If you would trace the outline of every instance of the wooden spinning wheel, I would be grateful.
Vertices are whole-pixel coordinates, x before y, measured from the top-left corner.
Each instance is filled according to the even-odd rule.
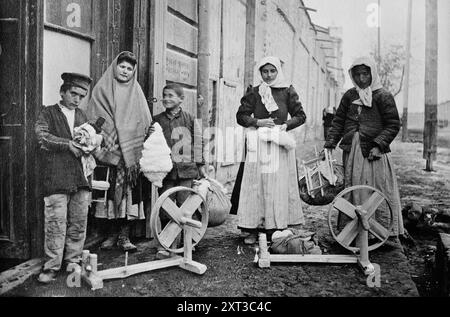
[[[206,231],[208,224],[208,220],[209,214],[206,207],[206,201],[196,190],[185,187],[175,187],[163,193],[157,201],[152,211],[150,221],[150,225],[155,238],[167,251],[174,253],[184,253],[184,246],[173,246],[173,244],[183,233],[184,225],[196,222],[201,222],[201,228],[192,226],[192,246],[197,245],[203,237]],[[174,201],[169,197],[185,190],[190,194],[181,207],[178,207]],[[162,229],[161,221],[170,217],[170,219]]]
[[[393,210],[386,196],[377,189],[367,186],[355,186],[346,189],[338,194],[330,206],[328,216],[328,223],[331,234],[338,243],[345,248],[355,253],[360,252],[357,239],[363,232],[367,232],[368,238],[368,247],[367,251],[372,251],[383,245],[388,239],[394,224],[393,219]],[[368,198],[364,202],[361,206],[356,206],[351,203],[345,198],[355,194],[364,190]],[[388,208],[388,220],[381,223],[374,218],[377,210],[384,202]],[[339,219],[343,218],[342,214],[349,221],[345,223],[342,229],[340,229]],[[353,242],[357,242],[355,246],[351,246]]]
[[[173,253],[184,253],[182,257],[177,255],[172,256],[168,259],[147,262],[128,266],[128,253],[126,253],[125,262],[125,266],[101,271],[97,270],[97,254],[92,254],[87,250],[83,251],[82,267],[75,267],[75,272],[85,280],[91,286],[93,290],[103,288],[103,281],[108,280],[122,278],[126,278],[133,275],[169,267],[177,266],[183,269],[200,275],[204,274],[207,268],[203,264],[193,261],[192,256],[192,249],[203,237],[206,231],[208,223],[208,212],[205,199],[200,195],[206,190],[205,184],[197,188],[198,190],[182,187],[176,187],[167,191],[157,200],[151,214],[150,225],[155,238],[165,249]],[[190,194],[181,207],[178,207],[169,196],[186,190]],[[180,235],[182,235],[183,246],[179,248],[172,248],[172,246]],[[161,231],[160,217],[163,213],[169,220]]]
[[[346,189],[337,195],[330,207],[328,215],[328,220],[329,228],[333,237],[341,245],[355,254],[353,255],[313,255],[269,254],[266,235],[262,232],[259,237],[259,248],[255,256],[255,260],[261,268],[265,268],[270,267],[271,263],[337,263],[342,264],[355,263],[360,265],[366,275],[372,275],[376,273],[375,266],[369,261],[369,252],[378,248],[384,244],[388,239],[394,224],[393,219],[393,211],[391,206],[385,195],[378,190],[368,186],[355,186]],[[377,217],[376,211],[382,207],[383,202],[387,207],[388,211],[381,224]],[[346,197],[357,197],[360,193],[359,200],[363,201],[362,205],[353,205]],[[340,229],[340,216],[349,220],[344,224],[342,229]]]

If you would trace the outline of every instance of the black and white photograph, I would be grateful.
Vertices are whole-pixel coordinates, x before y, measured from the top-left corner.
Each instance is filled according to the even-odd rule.
[[[284,305],[302,305],[278,300],[309,298],[449,298],[450,289],[450,0],[0,0],[0,298],[160,298],[163,311],[206,314],[217,312],[280,312]]]

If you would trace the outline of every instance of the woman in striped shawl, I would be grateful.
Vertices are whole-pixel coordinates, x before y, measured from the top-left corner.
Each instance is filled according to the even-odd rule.
[[[111,187],[108,193],[108,204],[97,204],[95,210],[95,217],[110,220],[109,236],[102,245],[102,249],[110,249],[116,245],[126,251],[135,251],[136,247],[129,241],[130,221],[135,220],[145,219],[144,208],[144,197],[150,194],[144,195],[143,185],[150,187],[140,173],[139,168],[139,161],[141,157],[145,135],[151,124],[152,119],[146,99],[141,87],[138,82],[136,74],[137,60],[134,54],[130,52],[123,52],[118,55],[93,89],[92,97],[87,107],[86,112],[89,118],[104,117],[106,121],[103,126],[105,146],[100,152],[96,153],[96,158],[101,164],[110,166],[112,172],[109,180]]]

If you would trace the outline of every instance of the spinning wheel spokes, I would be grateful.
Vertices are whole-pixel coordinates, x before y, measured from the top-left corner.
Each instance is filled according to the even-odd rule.
[[[367,201],[362,205],[362,209],[367,211],[367,218],[371,218],[376,211],[385,200],[387,201],[387,199],[385,199],[384,195],[375,191]]]
[[[359,252],[359,246],[353,246],[360,233],[364,231],[364,226],[375,240],[369,240],[369,251],[375,250],[386,242],[389,236],[393,226],[393,212],[390,204],[386,197],[377,189],[367,186],[354,186],[342,191],[334,200],[329,209],[328,220],[330,230],[335,240],[345,248],[353,252]],[[382,203],[387,206],[388,221],[379,222],[379,220],[375,219],[376,211],[382,207]],[[360,206],[356,206],[344,197],[348,197],[365,201]],[[333,225],[333,220],[338,214],[336,225]],[[346,218],[348,222],[344,223],[342,218]]]
[[[150,222],[151,227],[155,237],[162,247],[171,252],[176,253],[182,253],[184,250],[183,244],[184,242],[182,238],[184,225],[188,222],[196,221],[201,222],[201,228],[191,228],[192,238],[193,242],[192,246],[197,245],[203,237],[206,231],[208,222],[208,213],[206,207],[206,203],[202,197],[194,189],[183,187],[175,187],[165,192],[157,201],[152,211]],[[178,208],[177,204],[169,197],[176,194],[181,191],[188,191],[190,194],[182,206]],[[170,218],[162,229],[161,222],[162,218],[160,214],[164,213],[165,218]],[[175,241],[179,241],[181,245],[175,246],[171,246]]]
[[[357,216],[355,212],[356,207],[346,200],[346,199],[340,197],[335,201],[334,206],[334,207],[345,214],[352,219],[355,219]]]
[[[166,213],[170,216],[170,218],[178,224],[180,224],[181,219],[182,215],[179,208],[172,199],[165,199],[161,207],[163,208]]]
[[[170,221],[161,232],[159,235],[158,239],[161,245],[170,247],[182,231],[182,229],[179,224],[173,221]]]
[[[340,244],[344,246],[349,247],[350,245],[354,240],[357,236],[359,232],[359,223],[358,219],[355,219],[348,223],[338,236],[337,235],[336,239]]]
[[[369,232],[374,236],[381,241],[384,241],[388,239],[389,237],[389,231],[374,219],[370,219],[369,221],[370,225],[370,229]]]
[[[180,209],[181,209],[182,214],[189,217],[192,217],[195,212],[199,209],[204,202],[201,196],[197,195],[191,195],[183,204]]]

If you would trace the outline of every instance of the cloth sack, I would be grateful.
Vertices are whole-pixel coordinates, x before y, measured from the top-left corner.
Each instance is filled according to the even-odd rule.
[[[294,234],[283,237],[275,239],[272,239],[272,244],[270,248],[271,253],[276,254],[310,254],[321,255],[322,251],[318,245],[317,239],[315,239],[315,233],[299,230],[292,229],[288,229]]]
[[[221,183],[214,179],[207,178],[210,184],[206,199],[209,212],[209,222],[208,227],[214,227],[223,224],[226,220],[231,208],[231,202],[227,195],[227,191],[226,190]]]

